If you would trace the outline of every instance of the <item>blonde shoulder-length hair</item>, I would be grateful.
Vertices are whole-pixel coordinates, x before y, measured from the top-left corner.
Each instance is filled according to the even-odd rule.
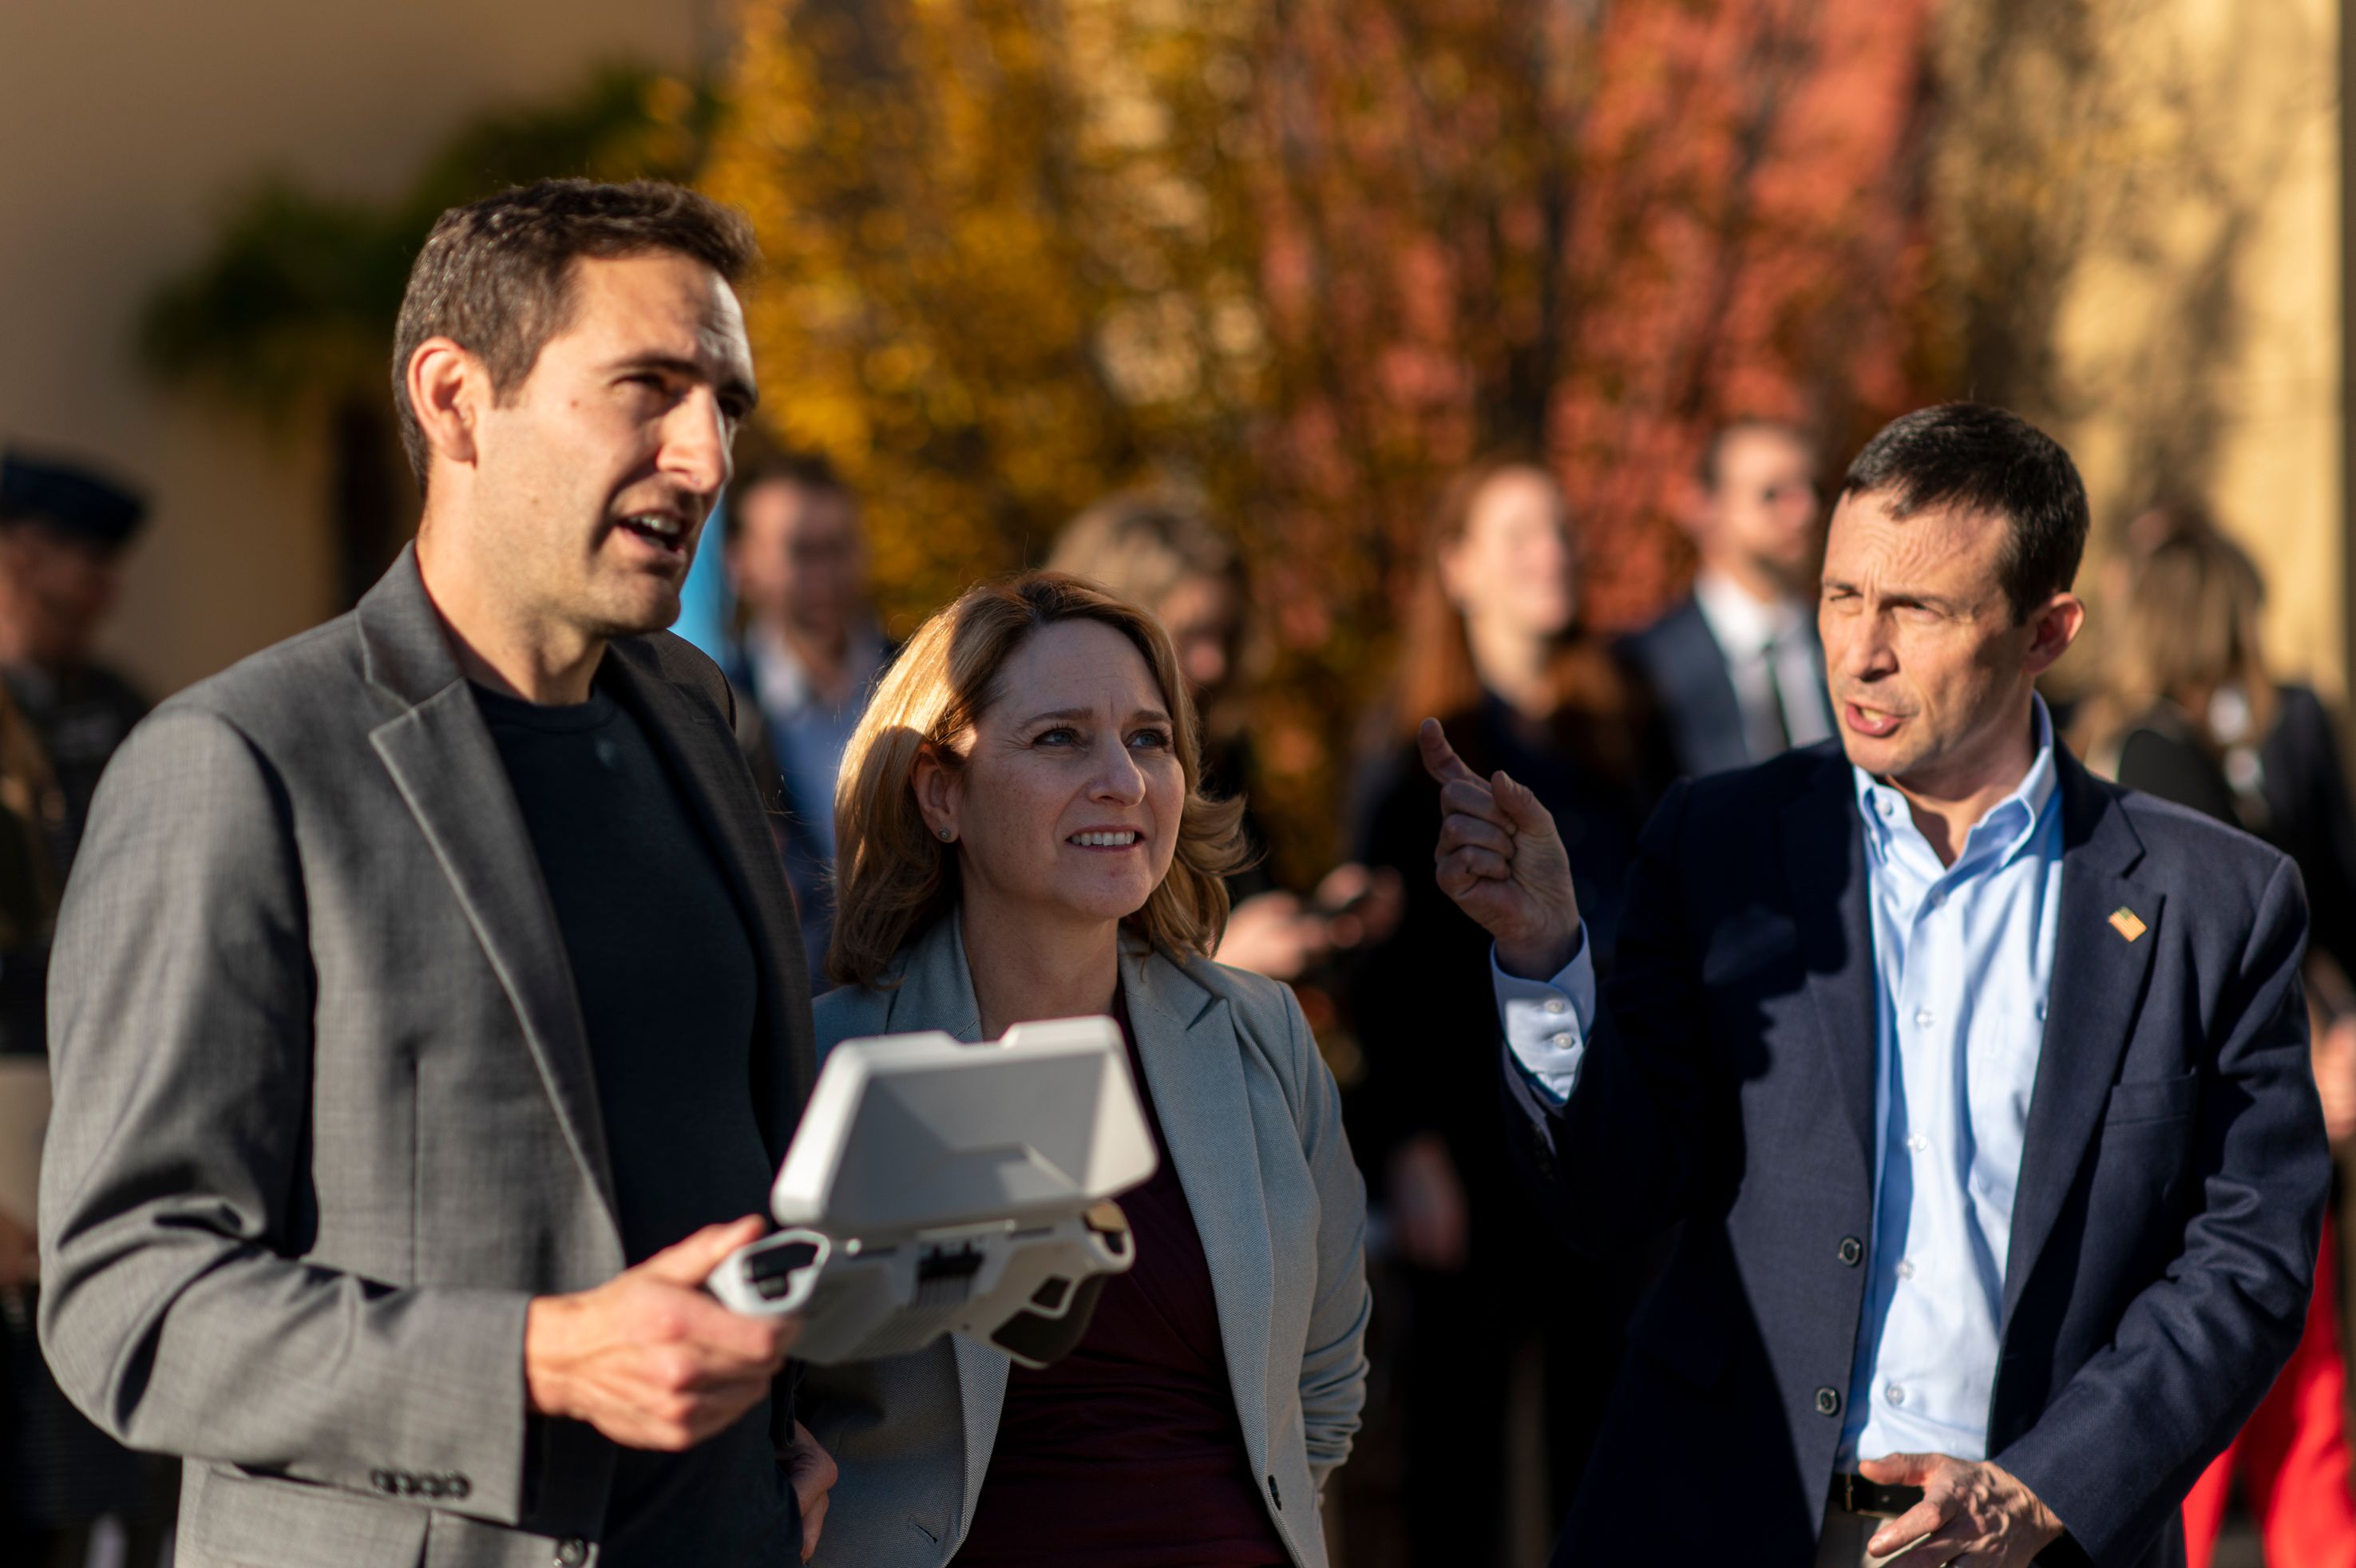
[[[1088,582],[1066,574],[1039,571],[974,587],[923,624],[886,672],[846,747],[836,791],[836,916],[826,969],[838,983],[875,987],[903,948],[952,909],[959,892],[956,848],[935,838],[918,810],[912,780],[917,756],[929,744],[947,766],[959,767],[969,732],[999,698],[1003,667],[1028,638],[1044,627],[1066,621],[1097,621],[1122,634],[1142,655],[1169,713],[1186,790],[1173,864],[1144,906],[1122,922],[1133,934],[1179,961],[1215,950],[1230,910],[1224,877],[1248,860],[1240,799],[1213,800],[1201,791],[1200,726],[1168,636],[1152,616]]]

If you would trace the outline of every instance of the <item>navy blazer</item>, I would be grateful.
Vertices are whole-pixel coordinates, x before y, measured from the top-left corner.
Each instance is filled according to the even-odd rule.
[[[1863,843],[1851,768],[1832,742],[1741,772],[1678,784],[1648,826],[1617,950],[1575,1093],[1558,1106],[1505,1058],[1510,1141],[1574,1246],[1617,1254],[1682,1221],[1671,1263],[1630,1325],[1632,1350],[1555,1555],[1557,1563],[1715,1561],[1728,1552],[1760,1568],[1813,1563],[1864,1304],[1874,1200],[1876,997]],[[2057,949],[2013,1219],[1987,1452],[2053,1508],[2085,1556],[2103,1565],[2180,1563],[2179,1500],[2259,1402],[2301,1335],[2330,1165],[2312,1079],[2299,970],[2308,916],[2297,868],[2279,853],[2194,812],[2105,784],[2058,752],[2065,844]],[[2131,940],[2110,919],[2124,908],[2145,928]],[[2041,1561],[2081,1561],[2067,1544]]]
[[[1623,639],[1623,651],[1647,677],[1665,714],[1680,772],[1692,777],[1742,768],[1751,763],[1741,711],[1722,650],[1694,597],[1689,596],[1651,625]],[[1827,694],[1819,690],[1817,697],[1828,724],[1832,716]],[[1807,632],[1812,644],[1816,637],[1812,625]]]

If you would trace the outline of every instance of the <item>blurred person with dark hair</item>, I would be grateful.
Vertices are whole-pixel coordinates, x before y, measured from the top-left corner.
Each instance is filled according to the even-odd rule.
[[[1516,1358],[1535,1342],[1544,1360],[1549,1518],[1569,1503],[1613,1374],[1626,1280],[1578,1275],[1544,1236],[1543,1212],[1515,1178],[1497,1132],[1496,1089],[1462,1071],[1462,999],[1488,986],[1488,941],[1438,889],[1429,871],[1439,791],[1416,757],[1414,719],[1445,714],[1483,770],[1506,769],[1536,789],[1564,824],[1583,908],[1592,908],[1597,959],[1607,966],[1642,824],[1675,768],[1644,681],[1580,620],[1580,542],[1569,504],[1554,475],[1532,458],[1501,455],[1469,467],[1441,494],[1400,651],[1395,747],[1373,786],[1361,859],[1403,875],[1407,911],[1392,937],[1367,953],[1350,999],[1367,1062],[1353,1138],[1381,1186],[1391,1253],[1407,1274],[1409,1316],[1402,1355],[1407,1522],[1417,1563],[1494,1564],[1506,1552],[1508,1392]]]
[[[12,455],[0,461],[0,665],[11,694],[34,726],[62,794],[62,818],[54,827],[59,872],[69,871],[96,785],[113,751],[150,706],[134,686],[95,659],[96,640],[117,599],[123,556],[145,519],[146,502],[134,492],[85,467]]]
[[[2182,1498],[2262,1401],[2306,1323],[2330,1162],[2309,1060],[2299,969],[2308,919],[2297,865],[2241,832],[2094,777],[2060,743],[2035,682],[2073,643],[2086,613],[2072,589],[2089,529],[2083,481],[2060,444],[2001,409],[1950,403],[1895,419],[1850,464],[1829,530],[1819,616],[1841,740],[1674,788],[1646,828],[1611,978],[1601,985],[1564,839],[1529,789],[1503,771],[1474,772],[1431,721],[1420,738],[1442,800],[1436,879],[1494,940],[1492,988],[1506,1042],[1468,1054],[1463,1069],[1507,1095],[1506,1139],[1567,1242],[1603,1261],[1674,1231],[1674,1255],[1629,1324],[1632,1350],[1555,1555],[1558,1563],[1741,1560],[1772,1568],[2158,1567],[2182,1563]]]
[[[177,1556],[184,1568],[471,1568],[792,1561],[819,1541],[831,1465],[793,1422],[787,1356],[799,1320],[734,1315],[701,1288],[715,1263],[767,1229],[760,1211],[814,1077],[808,988],[791,905],[716,665],[669,632],[701,528],[731,476],[731,442],[758,395],[735,285],[756,260],[745,219],[681,187],[570,180],[518,188],[441,215],[411,270],[391,367],[402,433],[426,500],[416,540],[352,611],[186,690],[137,725],[99,788],[58,927],[50,1032],[56,1089],[40,1191],[41,1339],[62,1388],[112,1435],[187,1459]]]
[[[79,464],[11,452],[0,457],[0,1055],[35,1056],[45,1052],[45,993],[50,933],[62,881],[102,768],[147,705],[130,684],[92,660],[93,641],[115,598],[120,556],[144,519],[145,504],[134,491]],[[32,1215],[0,1208],[0,1540],[29,1563],[82,1563],[97,1520],[111,1514],[126,1527],[129,1562],[139,1568],[156,1561],[172,1520],[177,1465],[122,1448],[66,1402],[40,1354],[35,1332],[37,1262]]]
[[[1171,489],[1114,494],[1082,511],[1058,535],[1045,566],[1095,581],[1156,617],[1167,631],[1203,718],[1205,789],[1215,798],[1248,797],[1255,764],[1247,722],[1253,660],[1249,586],[1241,557],[1194,496]],[[1226,879],[1233,908],[1216,955],[1221,962],[1295,983],[1336,946],[1352,947],[1371,932],[1387,931],[1398,909],[1398,880],[1353,863],[1330,872],[1306,901],[1279,884],[1269,865],[1267,830],[1247,804],[1242,823],[1249,861]]]
[[[1730,424],[1712,436],[1678,516],[1700,559],[1690,596],[1625,644],[1659,697],[1682,773],[1699,776],[1762,761],[1791,746],[1815,744],[1835,733],[1814,613],[1823,517],[1813,444],[1796,426],[1748,419]]]
[[[1134,1240],[1134,1267],[1107,1278],[1076,1348],[1044,1369],[1018,1367],[996,1348],[946,1337],[916,1353],[811,1370],[803,1389],[811,1424],[841,1459],[841,1514],[819,1561],[868,1568],[1323,1568],[1328,1558],[1319,1504],[1350,1450],[1365,1392],[1365,1191],[1343,1129],[1337,1088],[1289,987],[1213,961],[1227,907],[1224,878],[1241,859],[1240,801],[1204,793],[1196,716],[1171,640],[1150,615],[1088,581],[1035,571],[971,589],[921,627],[888,672],[850,745],[837,797],[842,903],[829,961],[839,985],[816,1005],[820,1044],[890,1032],[937,1029],[980,1042],[1028,1020],[1108,1014],[1119,1022],[1160,1164],[1153,1177],[1119,1198]]]
[[[749,702],[741,703],[737,728],[758,776],[777,779],[782,810],[778,835],[812,976],[821,976],[833,918],[833,789],[845,746],[893,650],[876,624],[869,594],[869,556],[856,498],[826,457],[814,454],[783,454],[754,461],[734,484],[723,512],[725,564],[744,624],[726,664],[731,680]]]
[[[2184,804],[2263,838],[2298,863],[2309,899],[2308,998],[2315,1023],[2312,1058],[2329,1138],[2344,1152],[2356,1129],[2356,817],[2332,720],[2311,688],[2272,681],[2261,650],[2265,585],[2254,565],[2199,506],[2171,505],[2141,515],[2129,525],[2115,581],[2121,591],[2116,629],[2103,641],[2100,681],[2083,710],[2081,735],[2092,765],[2126,786]],[[2347,1366],[2340,1337],[2336,1229],[2327,1212],[2314,1288],[2298,1348],[2248,1424],[2196,1484],[2184,1507],[2190,1568],[2207,1568],[2235,1477],[2260,1522],[2270,1563],[2356,1565],[2356,1521],[2346,1415]]]

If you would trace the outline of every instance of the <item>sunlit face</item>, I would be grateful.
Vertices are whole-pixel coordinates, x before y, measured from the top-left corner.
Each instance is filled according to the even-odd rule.
[[[1231,674],[1241,606],[1234,585],[1222,575],[1198,575],[1183,578],[1165,596],[1155,610],[1174,647],[1180,667],[1197,698],[1206,699],[1223,686]]]
[[[526,613],[605,639],[668,627],[680,612],[680,594],[703,526],[731,473],[733,435],[755,398],[742,311],[732,289],[711,267],[681,254],[662,252],[574,263],[572,321],[545,345],[530,374],[502,403],[482,409],[477,429],[470,524],[490,532],[482,558],[498,562],[505,587]]]
[[[90,659],[98,633],[117,596],[122,573],[117,553],[59,533],[36,520],[0,529],[0,659],[56,669],[70,668]]]
[[[1788,585],[1802,586],[1815,569],[1822,542],[1821,503],[1815,485],[1813,456],[1798,439],[1784,430],[1763,426],[1736,430],[1727,435],[1718,455],[1717,483],[1708,499],[1704,547],[1735,555]]]
[[[1036,919],[1080,925],[1117,921],[1142,908],[1171,869],[1186,789],[1171,714],[1145,659],[1121,632],[1095,621],[1065,621],[1032,633],[1002,669],[1000,694],[967,738],[962,767],[920,769],[916,786],[929,825],[954,832],[969,918]]]
[[[1440,560],[1442,584],[1450,599],[1471,622],[1486,624],[1512,635],[1539,638],[1560,635],[1576,618],[1576,553],[1562,495],[1552,478],[1537,469],[1518,467],[1503,470],[1483,485],[1469,509],[1462,536],[1443,548]]]
[[[853,503],[845,493],[779,478],[732,496],[735,530],[727,548],[728,569],[736,596],[753,613],[821,637],[841,636],[865,610],[867,557]]]
[[[1998,574],[2008,522],[1989,514],[1929,510],[1903,520],[1890,516],[1887,496],[1845,496],[1831,519],[1818,620],[1844,747],[1850,761],[1869,773],[1929,789],[1944,786],[1959,798],[2019,742],[2033,680],[2067,649],[2083,614],[2075,597],[2059,593],[2023,622],[2017,622]]]

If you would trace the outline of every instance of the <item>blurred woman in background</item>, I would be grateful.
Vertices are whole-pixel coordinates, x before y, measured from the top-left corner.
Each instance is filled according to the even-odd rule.
[[[2356,820],[2332,723],[2312,690],[2270,680],[2260,650],[2264,586],[2254,565],[2199,508],[2175,505],[2136,518],[2105,586],[2120,605],[2104,640],[2100,680],[2078,724],[2078,738],[2090,764],[2125,785],[2188,805],[2266,839],[2298,863],[2311,911],[2308,974],[2317,1078],[2329,1138],[2343,1149],[2356,1126]],[[2262,1528],[2269,1563],[2356,1565],[2356,1504],[2351,1504],[2334,1226],[2329,1214],[2304,1338],[2245,1430],[2198,1482],[2184,1505],[2190,1568],[2207,1568],[2235,1477]]]
[[[1458,475],[1440,497],[1401,651],[1389,748],[1371,783],[1360,859],[1403,874],[1407,908],[1394,936],[1368,955],[1352,998],[1368,1067],[1355,1140],[1381,1178],[1392,1251],[1406,1273],[1410,1314],[1403,1359],[1407,1525],[1416,1563],[1494,1564],[1507,1556],[1507,1402],[1516,1359],[1535,1344],[1545,1359],[1546,1528],[1567,1508],[1619,1360],[1622,1293],[1590,1276],[1571,1288],[1567,1258],[1505,1160],[1494,1074],[1466,1061],[1464,998],[1488,995],[1488,940],[1438,892],[1430,864],[1438,791],[1417,760],[1415,728],[1427,715],[1442,719],[1476,770],[1505,770],[1534,789],[1562,828],[1599,972],[1606,972],[1641,827],[1675,770],[1667,738],[1642,682],[1580,620],[1578,542],[1566,498],[1549,471],[1528,458],[1499,456]]]
[[[1211,961],[1228,908],[1222,877],[1238,861],[1240,803],[1203,794],[1194,708],[1169,639],[1147,615],[1079,578],[1040,572],[971,590],[921,628],[884,679],[850,743],[836,796],[841,898],[829,964],[840,986],[815,1005],[819,1051],[847,1037],[937,1028],[976,1042],[1030,1020],[1108,1013],[1119,1023],[1162,1164],[1152,1179],[1119,1198],[1136,1245],[1132,1269],[1109,1278],[1078,1348],[1046,1369],[1018,1369],[997,1349],[948,1337],[908,1356],[809,1370],[801,1394],[806,1421],[841,1466],[817,1562],[905,1568],[1324,1568],[1320,1497],[1357,1429],[1365,1380],[1364,1190],[1341,1125],[1338,1094],[1289,988]]]
[[[1088,579],[1153,615],[1167,631],[1202,719],[1205,790],[1215,799],[1249,795],[1255,767],[1246,720],[1256,659],[1248,588],[1242,560],[1194,497],[1174,489],[1148,489],[1112,495],[1081,512],[1058,535],[1046,567]],[[1248,865],[1226,879],[1234,908],[1216,956],[1224,963],[1295,983],[1332,950],[1387,932],[1397,919],[1400,895],[1398,878],[1352,863],[1331,871],[1307,899],[1280,886],[1269,865],[1265,826],[1247,807],[1242,826],[1250,853]]]

